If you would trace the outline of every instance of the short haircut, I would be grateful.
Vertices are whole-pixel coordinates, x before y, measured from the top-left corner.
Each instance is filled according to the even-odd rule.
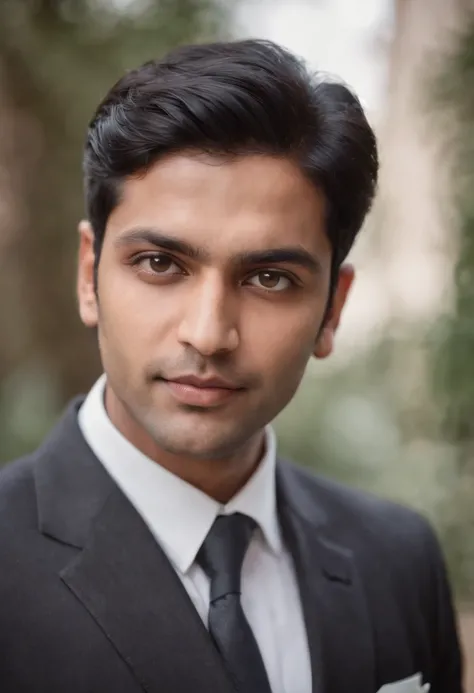
[[[370,208],[376,189],[378,162],[376,139],[358,99],[345,85],[309,72],[304,63],[282,47],[265,40],[245,40],[179,47],[160,60],[152,60],[124,75],[111,89],[99,106],[89,126],[84,155],[85,190],[87,214],[94,233],[94,247],[97,267],[108,217],[120,200],[121,183],[129,176],[145,171],[164,155],[190,149],[213,154],[236,155],[258,153],[291,158],[325,195],[327,207],[326,232],[332,248],[333,274],[348,254]]]

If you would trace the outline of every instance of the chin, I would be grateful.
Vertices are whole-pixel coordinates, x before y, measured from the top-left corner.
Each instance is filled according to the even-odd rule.
[[[205,444],[196,439],[200,436],[195,435],[189,440],[186,436],[174,437],[161,437],[161,443],[157,441],[160,446],[167,452],[179,456],[206,460],[213,459],[217,459],[228,456],[231,451],[235,450],[234,446],[226,441],[211,441],[207,439]]]
[[[234,419],[220,420],[210,412],[188,412],[175,415],[167,415],[162,410],[159,414],[148,412],[148,416],[142,418],[142,425],[153,440],[156,446],[166,452],[173,455],[206,460],[233,457],[238,450],[246,446],[256,433],[254,426],[244,425],[242,421],[240,427]]]
[[[150,432],[157,446],[167,453],[181,457],[187,457],[205,460],[224,458],[236,452],[235,438],[231,439],[226,436],[225,439],[212,439],[203,431],[186,431],[183,427],[180,431],[175,433],[170,431],[167,432],[154,430]]]

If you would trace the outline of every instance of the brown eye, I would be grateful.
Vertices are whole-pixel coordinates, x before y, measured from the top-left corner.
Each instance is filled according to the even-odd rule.
[[[143,266],[146,271],[158,275],[173,275],[182,273],[181,270],[175,262],[168,256],[164,254],[154,254],[143,257],[138,260],[138,264]]]
[[[149,264],[151,270],[157,273],[164,273],[168,271],[173,264],[172,260],[168,257],[163,255],[153,256],[148,258]]]
[[[287,289],[291,286],[291,280],[285,275],[280,272],[272,270],[264,270],[257,273],[257,274],[250,278],[249,282],[254,286],[268,291],[277,292]]]

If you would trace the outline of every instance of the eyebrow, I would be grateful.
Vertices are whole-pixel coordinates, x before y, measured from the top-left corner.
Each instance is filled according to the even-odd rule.
[[[237,254],[232,260],[233,264],[241,267],[259,265],[284,263],[298,265],[307,269],[317,275],[322,271],[321,262],[301,246],[286,246],[277,248],[253,251],[248,251]],[[118,236],[113,242],[116,247],[131,245],[138,242],[146,242],[158,248],[177,253],[194,260],[209,262],[211,257],[210,253],[206,250],[152,228],[135,228]]]
[[[314,273],[320,273],[322,268],[320,262],[307,251],[303,248],[299,246],[287,246],[279,248],[269,249],[261,251],[251,251],[238,254],[235,259],[236,263],[241,266],[250,265],[259,265],[285,263],[297,265],[304,267]]]
[[[204,261],[209,260],[210,256],[208,252],[201,248],[196,247],[184,241],[172,236],[164,234],[157,230],[150,228],[136,228],[120,235],[113,241],[116,247],[131,245],[138,242],[146,242],[160,249],[163,249],[178,253],[192,259]]]

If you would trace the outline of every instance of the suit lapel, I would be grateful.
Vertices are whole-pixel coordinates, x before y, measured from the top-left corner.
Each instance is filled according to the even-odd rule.
[[[51,537],[79,548],[74,558],[62,570],[59,577],[87,610],[133,672],[142,689],[148,693],[174,693],[180,691],[232,693],[230,682],[210,638],[181,581],[137,512],[110,478],[84,441],[77,425],[77,404],[69,411],[42,450],[36,470],[36,482],[40,529]]]
[[[358,572],[356,558],[351,551],[329,538],[331,521],[317,504],[314,493],[307,490],[308,482],[288,463],[280,462],[278,469],[279,509],[286,541],[294,560],[301,596],[311,657],[313,693],[352,693],[359,690],[368,693],[375,691],[375,664],[371,625],[365,596]]]
[[[88,543],[78,558],[64,569],[60,576],[93,617],[133,671],[147,693],[171,693],[178,690],[206,693],[210,691],[230,691],[230,685],[206,630],[180,580],[141,519],[121,493],[117,491],[112,494],[96,521]]]

